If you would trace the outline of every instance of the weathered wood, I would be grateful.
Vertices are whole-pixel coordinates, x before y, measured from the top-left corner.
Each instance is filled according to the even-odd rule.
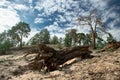
[[[86,46],[78,46],[76,47],[70,47],[72,48],[65,50],[62,54],[58,55],[61,57],[58,57],[57,61],[58,59],[58,62],[59,66],[60,65],[64,63],[69,60],[74,59],[72,58],[79,57],[84,58],[90,55],[90,53],[93,53],[87,49],[90,47]]]
[[[72,59],[76,57],[81,57],[82,59],[89,56],[91,52],[92,51],[90,51],[88,46],[82,46],[72,47],[61,50],[58,51],[54,49],[43,44],[39,44],[38,47],[37,54],[34,59],[31,59],[28,64],[28,67],[30,67],[30,69],[39,70],[46,68],[46,71],[51,71],[56,70],[59,66],[60,65],[66,62],[67,61]],[[30,55],[28,54],[26,55],[24,56],[26,57],[28,55]],[[34,53],[33,51],[32,53]]]
[[[99,52],[103,52],[108,50],[112,50],[110,49],[114,50],[119,48],[120,46],[120,42],[115,41],[112,41],[108,42],[104,48],[99,51]]]

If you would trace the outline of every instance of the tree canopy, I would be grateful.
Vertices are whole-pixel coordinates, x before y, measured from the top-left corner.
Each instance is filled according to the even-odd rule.
[[[23,37],[28,37],[29,33],[31,30],[29,24],[28,24],[24,22],[19,22],[19,23],[12,27],[12,29],[8,31],[10,36],[15,40],[19,42],[20,43],[20,47],[21,49],[23,44],[22,40],[23,42]]]

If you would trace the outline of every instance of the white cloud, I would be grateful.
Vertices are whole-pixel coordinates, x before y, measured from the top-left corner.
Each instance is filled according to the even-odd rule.
[[[10,28],[20,21],[19,14],[18,16],[17,12],[9,9],[6,9],[0,8],[0,17],[1,15],[0,22],[0,28],[3,28],[1,29],[0,30],[0,32],[4,32],[2,31],[6,30]]]
[[[55,22],[54,21],[53,25],[47,26],[43,28],[49,29],[47,30],[49,31],[51,36],[53,37],[55,35],[58,37],[64,37],[65,35],[65,29],[58,26],[59,25]]]
[[[67,1],[65,0],[40,0],[37,2],[36,3],[35,9],[39,10],[39,11],[43,9],[44,9],[44,11],[46,15],[50,15],[56,11],[62,12],[66,12],[65,11],[66,6],[65,5]]]
[[[1,0],[0,3],[0,7],[3,6],[9,5],[11,3],[9,1],[5,0]]]
[[[105,14],[101,14],[101,15],[103,22],[105,22],[111,18],[113,19],[117,18],[116,14],[117,16],[116,11],[115,13],[112,9],[108,9],[101,12]]]
[[[53,0],[46,0],[42,1],[38,1],[36,4],[35,9],[36,9],[40,10],[44,8],[45,11],[47,15],[50,15],[51,13],[54,9],[51,9],[51,7],[55,5]]]
[[[29,0],[30,5],[33,1],[34,0]]]
[[[21,4],[13,4],[11,5],[14,9],[19,10],[29,10],[29,7],[25,5]]]
[[[100,10],[104,10],[107,6],[107,2],[108,4],[107,0],[90,0],[90,1],[92,4],[93,8],[96,8]]]
[[[67,30],[74,29],[78,30],[77,31],[77,33],[89,33],[90,27],[88,26],[84,26],[82,27],[77,25],[75,26],[63,28],[59,27],[59,25],[55,22],[54,21],[53,25],[48,26],[44,27],[47,28],[51,35],[52,36],[57,35],[55,36],[64,38]]]
[[[9,29],[13,26],[20,21],[20,17],[17,12],[16,10],[28,10],[29,8],[25,5],[23,4],[13,3],[7,0],[1,0],[0,3],[0,17],[1,15],[0,22],[0,28],[2,28],[0,32],[4,32],[2,31]]]
[[[20,10],[28,10],[29,8],[29,7],[23,4],[14,3],[10,3],[12,2],[6,0],[2,0],[1,2],[0,0],[0,6],[3,7],[9,8],[12,7],[13,9]]]
[[[120,32],[120,28],[114,28],[107,30],[107,31],[112,34],[113,38],[117,40],[118,41],[120,41],[120,34],[119,36]],[[102,34],[103,36],[102,37],[106,42],[107,38],[108,37],[110,36],[107,34]]]
[[[51,32],[50,33],[50,34],[52,38],[55,34],[59,39],[60,37],[63,38],[65,37],[65,34],[64,33],[60,33],[54,32],[55,33]]]
[[[113,36],[116,40],[120,41],[120,28],[113,28],[108,31],[113,35]]]
[[[37,17],[45,16],[45,13],[41,13],[37,15],[39,16]]]
[[[60,27],[59,26],[56,21],[55,23],[54,21],[53,25],[48,26],[44,27],[49,30],[47,31],[53,32],[64,33],[64,29]]]
[[[34,21],[34,23],[40,23],[44,22],[43,18],[36,18]]]
[[[23,38],[24,43],[25,42],[28,42],[35,34],[39,32],[37,29],[33,28],[32,28],[30,33],[28,37],[29,38]]]

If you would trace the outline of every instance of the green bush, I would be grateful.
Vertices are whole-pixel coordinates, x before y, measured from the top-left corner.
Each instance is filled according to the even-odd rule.
[[[66,34],[65,37],[64,41],[64,45],[67,47],[70,47],[72,44],[72,39],[69,34]]]
[[[62,49],[62,44],[58,43],[57,46],[59,49]]]
[[[10,41],[8,40],[7,39],[4,43],[0,43],[0,55],[6,54],[6,51],[8,51],[12,45]]]
[[[96,49],[101,49],[105,47],[105,43],[97,43],[96,47],[98,48]]]

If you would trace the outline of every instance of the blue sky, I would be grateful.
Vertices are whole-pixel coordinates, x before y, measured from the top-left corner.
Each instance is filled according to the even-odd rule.
[[[63,37],[65,33],[65,31],[69,29],[74,28],[78,30],[78,32],[83,32],[87,33],[89,31],[89,27],[79,27],[78,22],[75,20],[81,15],[85,16],[89,14],[90,11],[96,8],[98,11],[98,16],[99,14],[102,20],[106,25],[107,29],[108,32],[112,33],[117,40],[120,40],[119,33],[120,35],[120,0],[0,0],[0,17],[1,15],[0,22],[0,32],[2,32],[5,30],[9,29],[13,26],[20,21],[28,22],[26,23],[30,24],[30,26],[32,30],[32,31],[30,34],[29,38],[23,40],[27,40],[30,38],[36,33],[41,30],[41,29],[46,28],[49,30],[51,35],[55,35],[54,34],[60,37]],[[104,34],[103,36],[105,36]]]

